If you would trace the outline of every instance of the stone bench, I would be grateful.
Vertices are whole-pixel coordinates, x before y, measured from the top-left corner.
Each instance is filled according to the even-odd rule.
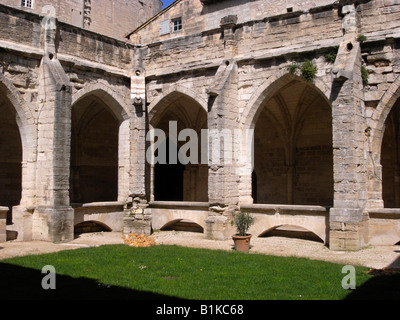
[[[7,207],[0,207],[0,242],[6,242],[7,239],[6,234],[6,228],[7,214],[9,210],[9,208]]]

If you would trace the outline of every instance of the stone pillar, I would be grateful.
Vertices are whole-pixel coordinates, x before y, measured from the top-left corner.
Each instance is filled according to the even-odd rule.
[[[208,124],[209,134],[208,138],[209,154],[209,206],[210,216],[205,220],[206,226],[205,233],[207,239],[224,240],[231,238],[235,231],[231,224],[231,215],[239,209],[239,202],[240,168],[235,158],[236,153],[239,149],[239,142],[235,137],[235,130],[239,130],[238,115],[238,106],[239,102],[238,87],[238,67],[236,62],[233,58],[237,52],[237,47],[234,32],[237,21],[237,16],[232,15],[221,18],[220,24],[222,32],[221,38],[224,42],[225,53],[225,58],[217,72],[214,81],[209,88],[207,92],[209,96]]]
[[[130,187],[130,193],[131,195],[125,210],[125,215],[123,223],[123,233],[126,235],[130,233],[146,234],[147,235],[151,234],[151,224],[152,222],[151,215],[147,209],[148,208],[149,172],[149,165],[146,160],[146,141],[147,117],[146,106],[145,83],[145,70],[142,65],[140,54],[140,48],[135,52],[139,55],[135,59],[136,65],[133,67],[131,75],[131,94],[132,108],[131,112],[132,116],[131,121],[130,137],[131,163],[130,174],[131,178]]]
[[[71,87],[68,79],[59,61],[55,49],[56,23],[54,11],[50,11],[43,19],[42,29],[44,48],[45,52],[40,65],[40,82],[38,99],[39,103],[37,172],[36,178],[37,200],[37,207],[33,215],[33,239],[57,242],[64,242],[73,240],[74,232],[74,212],[69,203],[70,148],[71,134]]]
[[[234,138],[234,130],[238,128],[238,114],[237,110],[238,102],[238,68],[235,60],[225,60],[222,64],[217,73],[215,82],[208,91],[209,97],[209,112],[208,116],[209,140],[209,193],[210,215],[206,222],[206,226],[205,234],[208,239],[223,240],[230,238],[234,232],[230,224],[232,213],[238,210],[239,206],[239,184],[240,176],[238,172],[239,168],[235,160],[234,151],[238,149],[237,141]]]
[[[366,218],[364,211],[368,196],[368,191],[367,151],[365,131],[365,110],[363,98],[363,85],[361,77],[361,50],[360,45],[357,41],[356,12],[354,5],[343,6],[343,26],[345,32],[333,70],[332,108],[333,116],[334,179],[334,207],[330,213],[330,238],[329,245],[332,250],[354,250],[362,248],[365,244],[364,236],[365,232]]]

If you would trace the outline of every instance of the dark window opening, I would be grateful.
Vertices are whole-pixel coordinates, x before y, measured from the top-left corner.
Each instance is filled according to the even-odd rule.
[[[31,8],[33,7],[32,3],[33,5],[33,0],[22,0],[21,2],[21,6],[25,8]]]
[[[182,20],[180,17],[179,19],[173,20],[173,32],[181,31],[182,29]]]

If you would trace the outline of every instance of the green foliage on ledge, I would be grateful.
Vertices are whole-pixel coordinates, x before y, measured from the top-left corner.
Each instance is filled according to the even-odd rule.
[[[303,77],[307,82],[311,82],[315,79],[317,72],[317,68],[310,60],[306,59],[303,63],[301,67],[301,73]]]
[[[329,63],[334,63],[336,61],[337,53],[338,55],[339,46],[335,46],[337,47],[332,48],[332,50],[327,53],[324,57],[326,62]]]
[[[297,71],[300,70],[301,75],[305,80],[307,82],[311,82],[315,79],[317,72],[317,68],[313,63],[311,60],[306,59],[301,65],[296,64],[298,63],[293,63],[287,66],[287,69],[289,73],[293,74],[297,74]]]

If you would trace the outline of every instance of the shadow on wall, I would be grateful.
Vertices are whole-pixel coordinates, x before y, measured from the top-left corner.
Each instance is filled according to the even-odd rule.
[[[391,263],[388,267],[391,268],[396,268],[400,270],[400,250],[395,250],[396,253],[399,253],[399,257]]]
[[[6,241],[12,241],[17,239],[18,237],[18,232],[16,231],[10,230],[6,230]]]
[[[194,222],[190,220],[185,220],[181,219],[183,220],[175,220],[168,223],[160,229],[162,230],[160,231],[180,231],[198,233],[204,233],[204,228]]]
[[[83,278],[73,278],[68,276],[57,274],[56,283],[56,290],[44,290],[41,285],[44,275],[38,270],[2,263],[0,263],[0,300],[59,300],[63,299],[86,300],[132,300],[136,299],[141,300],[173,300],[177,298],[162,295],[149,292],[133,290],[121,287],[102,284],[93,279]]]
[[[268,230],[259,235],[260,238],[269,237],[280,237],[298,239],[324,243],[324,241],[314,233],[304,228],[297,226],[288,225],[284,225],[282,226],[278,226]]]
[[[102,223],[95,221],[86,221],[75,225],[74,230],[75,235],[77,235],[87,233],[105,232],[109,232],[113,231],[109,227]]]

